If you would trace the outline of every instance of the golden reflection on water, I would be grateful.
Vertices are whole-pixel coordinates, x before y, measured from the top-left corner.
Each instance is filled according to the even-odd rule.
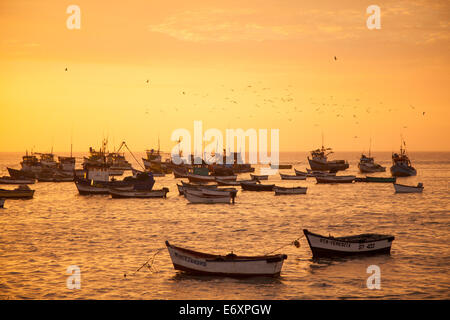
[[[178,194],[173,176],[158,178],[156,188],[165,186],[171,189],[167,199],[112,199],[107,196],[79,196],[73,183],[37,183],[31,187],[36,190],[33,200],[8,200],[0,213],[0,297],[12,299],[344,299],[348,298],[421,299],[449,299],[449,203],[450,159],[448,153],[434,154],[425,153],[415,155],[414,163],[419,173],[417,177],[399,179],[400,183],[415,184],[421,180],[426,188],[423,194],[396,195],[391,184],[316,185],[314,178],[303,181],[281,181],[278,175],[269,179],[279,185],[300,185],[309,187],[306,195],[276,197],[271,193],[239,192],[235,205],[191,205]],[[261,278],[239,279],[191,276],[175,272],[166,249],[157,255],[153,274],[145,268],[131,276],[167,239],[174,244],[211,253],[263,254],[290,242],[302,234],[303,227],[318,233],[340,235],[374,232],[395,235],[391,255],[364,258],[312,261],[310,249],[304,238],[300,240],[301,248],[289,246],[280,251],[288,255],[279,278]],[[381,269],[381,290],[368,290],[365,284],[369,275],[365,272],[369,265],[378,265]],[[70,290],[66,288],[67,268],[70,264],[81,268],[81,290]],[[6,175],[6,166],[18,166],[21,154],[0,154],[1,173]],[[295,167],[303,171],[306,166],[306,155],[301,153],[288,155],[286,161],[296,161]],[[358,154],[350,153],[344,155],[350,162],[350,169],[344,174],[356,174]],[[389,167],[390,154],[382,153],[376,160]],[[248,174],[243,174],[240,179],[248,178]]]

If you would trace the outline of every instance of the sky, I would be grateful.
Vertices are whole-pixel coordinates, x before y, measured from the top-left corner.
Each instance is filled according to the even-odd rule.
[[[108,138],[110,150],[124,141],[134,152],[157,147],[159,138],[162,150],[170,151],[177,142],[171,141],[171,132],[183,127],[193,133],[194,120],[202,120],[204,130],[215,127],[225,133],[226,129],[279,129],[280,151],[307,151],[320,147],[323,133],[325,144],[337,151],[367,151],[371,139],[372,150],[398,151],[401,135],[405,138],[409,151],[450,151],[449,104],[450,62],[450,2],[435,0],[366,1],[362,0],[325,1],[281,0],[249,1],[148,1],[131,0],[124,2],[81,0],[1,0],[0,5],[0,105],[3,122],[0,127],[0,151],[69,151],[71,142],[75,151],[87,151],[90,146],[99,147],[103,138]],[[369,30],[366,24],[368,5],[379,5],[381,29]],[[80,29],[68,29],[66,21],[72,15],[66,12],[68,5],[78,5],[81,15]]]

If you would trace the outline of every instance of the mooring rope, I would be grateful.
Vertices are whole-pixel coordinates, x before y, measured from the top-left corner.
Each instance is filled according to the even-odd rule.
[[[149,272],[153,272],[157,271],[153,268],[153,264],[155,261],[156,255],[166,248],[165,247],[161,247],[163,248],[156,249],[154,254],[140,267],[132,274],[130,275],[134,275],[138,272],[145,266],[151,271]],[[124,275],[124,278],[128,277],[127,276],[126,272]],[[149,261],[151,260],[151,262],[149,265]]]
[[[277,251],[290,245],[293,245],[298,248],[300,247],[300,243],[299,240],[305,236],[303,235],[298,238],[287,244],[272,251],[268,253],[265,254],[268,255]]]

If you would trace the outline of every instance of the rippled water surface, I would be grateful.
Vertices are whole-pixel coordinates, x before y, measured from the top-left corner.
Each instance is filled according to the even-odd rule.
[[[329,299],[362,298],[403,299],[450,299],[449,215],[450,153],[411,153],[412,162],[418,171],[417,177],[401,178],[397,182],[411,185],[423,182],[425,189],[423,194],[395,194],[392,184],[365,184],[317,185],[311,177],[306,181],[281,181],[279,176],[270,176],[270,182],[286,186],[300,185],[309,187],[306,195],[274,197],[273,193],[239,192],[235,205],[192,205],[179,195],[173,175],[157,178],[156,188],[169,187],[168,199],[112,199],[107,196],[79,196],[74,183],[37,183],[31,187],[36,190],[34,200],[6,200],[5,209],[0,209],[0,298],[5,299]],[[134,275],[130,275],[149,258],[154,250],[164,247],[164,241],[201,251],[223,254],[232,251],[237,254],[254,255],[263,254],[287,244],[301,235],[303,227],[321,234],[338,236],[372,232],[395,235],[391,255],[330,261],[312,261],[310,249],[305,239],[300,239],[301,247],[288,246],[279,251],[288,255],[280,279],[261,278],[239,279],[189,276],[175,272],[166,249],[156,256],[153,273],[144,268]],[[369,290],[366,286],[367,275],[366,270],[369,265],[378,265],[381,270],[381,290]],[[66,288],[67,268],[75,264],[81,268],[81,290],[70,290]],[[0,172],[6,176],[6,166],[19,168],[21,153],[1,153],[0,158]],[[306,170],[306,153],[282,154],[282,161],[293,163],[297,169]],[[337,153],[335,158],[349,159],[350,167],[345,174],[357,174],[358,153]],[[390,153],[374,154],[377,161],[390,168]],[[247,179],[249,174],[241,174],[238,179]],[[294,173],[284,169],[282,173]]]

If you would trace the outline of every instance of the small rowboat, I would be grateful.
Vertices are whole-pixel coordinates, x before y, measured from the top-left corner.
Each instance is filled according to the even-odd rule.
[[[319,171],[315,171],[307,168],[307,170],[306,168],[309,177],[317,177],[317,176],[321,177],[326,176],[326,177],[331,176],[336,176],[336,172]]]
[[[309,173],[298,170],[294,168],[294,173],[295,171],[296,176],[300,176],[311,177],[311,175]]]
[[[76,180],[75,183],[80,195],[92,195],[109,194],[109,190],[113,187],[111,185],[105,184],[96,184],[94,183],[93,185],[81,182]],[[132,184],[127,186],[120,186],[122,187],[114,186],[114,188],[114,189],[124,191],[131,191],[135,188]]]
[[[337,176],[321,177],[315,176],[317,183],[352,183],[356,178],[356,176]]]
[[[188,178],[187,173],[187,171],[183,171],[175,168],[172,169],[174,177],[175,178]]]
[[[353,236],[335,237],[329,236],[327,237],[312,233],[305,229],[304,228],[304,233],[306,237],[314,258],[327,257],[336,257],[343,256],[362,255],[385,254],[390,254],[392,242],[395,238],[394,236],[377,234],[362,234]]]
[[[0,199],[0,208],[3,208],[4,207],[5,199],[1,198]]]
[[[306,180],[306,174],[305,176],[301,175],[291,175],[281,174],[280,172],[280,176],[282,180]]]
[[[275,195],[282,195],[301,194],[306,194],[307,190],[307,187],[291,187],[293,188],[274,186]]]
[[[255,183],[251,183],[245,182],[240,184],[243,190],[250,191],[273,191],[274,185],[275,184],[267,185]]]
[[[20,178],[16,179],[11,177],[5,176],[0,178],[0,184],[33,184],[35,183],[35,179],[27,178]]]
[[[201,192],[205,195],[219,196],[223,196],[230,195],[235,197],[238,191],[236,188],[220,188],[215,189],[207,188],[201,188]]]
[[[27,185],[21,185],[14,189],[15,190],[0,189],[0,198],[19,199],[32,199],[35,191],[30,189]]]
[[[290,164],[277,164],[279,165],[274,164],[270,164],[270,167],[273,169],[291,169],[292,167],[292,165]]]
[[[170,191],[165,187],[159,190],[152,190],[148,191],[144,190],[134,190],[128,191],[113,189],[109,189],[109,193],[111,194],[112,198],[166,198],[166,194]]]
[[[250,174],[251,179],[254,180],[268,180],[268,175],[258,175]]]
[[[398,193],[422,193],[424,188],[422,183],[418,183],[418,185],[416,186],[411,186],[398,184],[394,183],[395,192]]]
[[[359,177],[355,179],[355,182],[364,182],[381,183],[395,183],[396,181],[396,177],[371,177],[367,176],[364,178],[359,178]]]
[[[231,277],[250,277],[255,276],[278,277],[280,274],[284,260],[287,259],[287,255],[283,254],[260,256],[239,256],[232,253],[225,255],[218,255],[203,253],[171,245],[167,240],[166,244],[175,270],[177,270],[192,274]]]
[[[192,190],[211,189],[217,189],[217,185],[198,185],[186,183],[182,181],[182,185],[177,184],[178,190],[180,195],[183,195],[185,190]]]
[[[184,195],[187,200],[192,203],[199,204],[199,203],[204,204],[226,203],[230,203],[230,202],[234,203],[235,194],[227,193],[229,194],[223,195],[211,195],[205,194],[201,191],[197,190],[184,190]]]

